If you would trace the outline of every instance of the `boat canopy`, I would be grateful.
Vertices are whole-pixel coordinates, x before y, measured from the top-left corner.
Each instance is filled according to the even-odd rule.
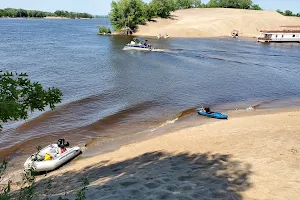
[[[134,40],[133,41],[137,43],[146,43],[144,42],[148,41],[143,38],[140,38],[136,37],[132,39]]]

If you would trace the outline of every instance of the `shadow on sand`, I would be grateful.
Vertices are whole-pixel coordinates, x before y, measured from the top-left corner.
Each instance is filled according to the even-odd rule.
[[[178,20],[178,16],[174,15],[171,15],[167,18],[173,20]]]
[[[55,177],[46,177],[37,183],[37,190],[40,195],[47,192],[45,188],[50,179],[52,183],[50,191],[56,192],[51,195],[56,200],[58,196],[66,194],[65,198],[75,199],[74,195],[75,191],[81,187],[83,179],[87,178],[90,184],[86,192],[87,199],[120,199],[124,200],[141,199],[226,199],[242,199],[240,192],[247,190],[251,185],[248,179],[251,172],[251,166],[234,160],[231,155],[212,154],[208,153],[202,154],[171,154],[163,152],[152,152],[130,159],[112,164],[108,161],[104,161],[92,166],[87,167],[79,172],[71,171]]]

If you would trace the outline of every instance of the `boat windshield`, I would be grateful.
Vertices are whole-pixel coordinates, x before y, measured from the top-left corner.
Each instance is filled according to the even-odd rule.
[[[135,43],[139,43],[143,44],[147,41],[145,39],[141,38],[133,38],[133,40]]]

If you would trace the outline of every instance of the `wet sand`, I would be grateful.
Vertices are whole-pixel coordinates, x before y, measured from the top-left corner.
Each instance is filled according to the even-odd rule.
[[[80,188],[83,180],[87,178],[90,184],[86,193],[88,199],[296,199],[299,194],[300,185],[299,181],[300,173],[299,153],[300,149],[300,108],[272,111],[250,111],[243,115],[238,111],[230,115],[236,116],[224,121],[215,120],[205,124],[179,130],[147,140],[124,146],[113,152],[102,154],[91,158],[81,159],[75,161],[63,168],[44,176],[39,177],[37,189],[42,198],[42,193],[55,197],[66,194],[68,198],[73,198],[76,190]],[[51,194],[42,188],[52,179]]]

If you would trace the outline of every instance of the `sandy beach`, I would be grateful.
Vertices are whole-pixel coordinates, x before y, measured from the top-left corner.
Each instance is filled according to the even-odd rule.
[[[300,164],[299,160],[300,142],[300,108],[294,109],[267,112],[269,111],[250,111],[245,115],[235,114],[227,120],[223,121],[213,120],[209,123],[177,131],[148,140],[124,146],[113,152],[75,161],[63,168],[44,176],[40,176],[37,189],[40,197],[51,196],[56,198],[60,195],[73,199],[75,191],[82,185],[82,181],[87,178],[90,183],[86,192],[87,199],[250,199],[295,199],[299,196],[300,186],[299,180],[300,176]],[[52,179],[51,190],[44,188]]]
[[[195,9],[178,10],[172,13],[170,19],[154,19],[153,22],[149,22],[145,25],[140,25],[135,35],[141,36],[155,36],[167,34],[171,37],[225,37],[230,36],[233,30],[238,30],[240,34],[238,35],[245,37],[257,37],[260,30],[274,30],[280,29],[280,26],[296,25],[300,26],[300,17],[287,17],[280,14],[275,11],[266,11],[244,10],[237,9],[215,8],[197,8]]]

